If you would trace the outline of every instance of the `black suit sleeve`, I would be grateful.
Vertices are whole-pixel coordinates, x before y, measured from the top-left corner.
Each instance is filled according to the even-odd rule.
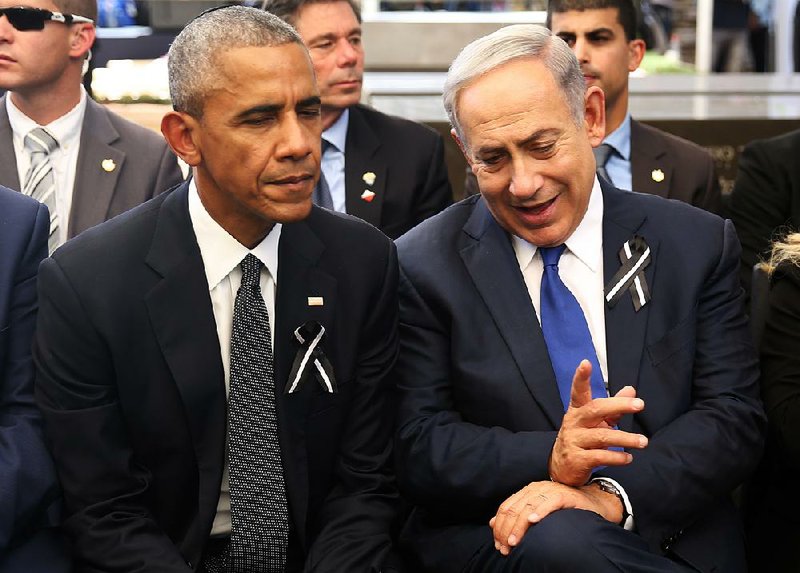
[[[30,347],[33,336],[37,310],[36,287],[37,270],[41,260],[47,256],[47,242],[49,227],[49,215],[46,206],[40,205],[30,210],[35,212],[35,218],[22,217],[22,213],[15,212],[18,221],[3,221],[4,226],[11,225],[26,233],[24,237],[9,237],[5,240],[0,276],[8,277],[8,283],[0,286],[0,305],[7,301],[7,307],[0,310],[0,562],[3,555],[17,540],[22,541],[42,526],[43,518],[48,511],[57,512],[59,494],[52,462],[44,443],[40,417],[33,400],[33,383],[34,375]],[[5,315],[9,321],[4,324],[1,318]],[[17,238],[20,248],[14,246]],[[5,300],[5,291],[10,294]]]
[[[795,471],[800,470],[800,355],[798,351],[800,347],[800,269],[780,267],[769,295],[769,307],[763,339],[761,356],[763,397],[770,423],[771,437],[783,464]]]
[[[390,528],[395,515],[397,493],[391,468],[391,439],[394,417],[394,405],[390,393],[393,386],[391,373],[398,353],[398,308],[397,297],[398,266],[395,245],[388,243],[389,252],[385,260],[381,285],[370,301],[363,301],[371,310],[361,327],[359,352],[354,381],[354,396],[350,406],[334,470],[336,483],[324,502],[317,518],[318,529],[308,555],[305,570],[314,573],[366,572],[380,572],[391,547]]]
[[[754,142],[745,147],[739,159],[737,176],[730,200],[730,216],[735,226],[742,245],[742,253],[741,282],[749,293],[753,265],[768,255],[771,241],[777,236],[784,233],[783,227],[791,222],[791,199],[788,181],[784,180],[785,170],[780,163],[786,159],[764,142]]]
[[[150,474],[134,457],[126,428],[126,417],[132,414],[123,410],[116,385],[115,366],[105,342],[98,333],[85,309],[86,301],[81,300],[56,259],[47,259],[40,268],[39,288],[40,306],[34,349],[34,358],[37,370],[36,398],[45,420],[45,426],[63,488],[66,516],[63,526],[72,539],[76,572],[92,573],[116,571],[165,573],[191,570],[173,543],[163,532],[147,509],[150,481]]]
[[[440,135],[436,134],[433,147],[430,154],[430,161],[427,173],[427,177],[415,199],[414,209],[415,213],[414,220],[418,223],[440,212],[452,203],[452,191],[448,176],[444,155],[444,142]]]

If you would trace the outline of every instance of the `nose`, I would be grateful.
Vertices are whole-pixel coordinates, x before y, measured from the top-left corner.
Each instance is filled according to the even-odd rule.
[[[10,22],[5,14],[0,13],[0,42],[5,42],[7,43],[10,39],[14,29]]]
[[[337,49],[337,64],[341,67],[351,67],[355,66],[362,52],[360,44],[355,44],[348,38],[342,38],[339,42]]]
[[[585,63],[590,61],[590,48],[588,44],[585,40],[577,37],[573,46],[573,51],[579,63]]]
[[[287,115],[283,122],[283,127],[281,132],[280,143],[276,150],[279,158],[292,161],[300,161],[309,156],[314,148],[320,146],[320,131],[316,130],[310,128],[307,121],[303,122],[295,112]]]
[[[541,173],[537,160],[529,157],[519,157],[512,160],[511,171],[511,181],[509,187],[509,192],[520,200],[524,200],[533,197],[542,187],[544,182],[544,178]]]

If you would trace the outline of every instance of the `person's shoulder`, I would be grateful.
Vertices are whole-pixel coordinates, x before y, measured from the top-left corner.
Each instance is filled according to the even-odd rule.
[[[372,225],[354,216],[314,206],[308,217],[301,222],[314,231],[327,248],[351,252],[355,249],[359,251],[374,248],[381,250],[387,249],[392,242],[385,234]]]
[[[128,144],[133,145],[145,152],[156,150],[160,153],[167,144],[162,135],[150,129],[136,123],[128,119],[106,107],[93,101],[89,101],[86,105],[93,109],[92,113],[100,117],[105,116],[113,127]],[[84,121],[89,120],[85,115]]]
[[[779,160],[784,159],[788,161],[794,162],[796,153],[800,150],[800,129],[780,134],[772,137],[753,140],[747,143],[744,149],[745,153],[750,152],[757,152],[766,153],[774,159]]]
[[[0,214],[8,214],[9,210],[34,213],[38,210],[40,203],[34,199],[21,193],[0,185]]]
[[[709,151],[703,147],[691,141],[671,133],[664,131],[653,126],[632,120],[632,130],[641,130],[639,135],[652,140],[676,154],[695,158],[700,157],[704,159],[711,160],[711,155]]]
[[[179,200],[176,194],[183,187],[177,187],[137,206],[130,210],[86,230],[76,236],[57,249],[53,256],[61,265],[116,265],[118,261],[123,266],[130,263],[132,255],[143,258],[145,251],[149,250],[158,215],[163,204],[167,199]]]
[[[393,138],[414,139],[420,139],[433,141],[442,137],[434,129],[427,125],[403,118],[387,114],[362,104],[358,104],[350,108],[351,113],[360,114],[366,123],[367,123],[376,131],[380,133],[389,133]]]
[[[465,226],[482,200],[481,194],[476,194],[450,206],[433,216],[425,220],[400,237],[395,242],[401,257],[405,254],[412,256],[418,251],[424,251],[429,253],[433,256],[446,256],[458,249],[463,236]]]

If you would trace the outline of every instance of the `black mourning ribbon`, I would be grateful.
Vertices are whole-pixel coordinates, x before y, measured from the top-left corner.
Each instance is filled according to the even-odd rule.
[[[634,308],[637,313],[651,298],[651,296],[644,272],[651,261],[651,251],[643,237],[636,235],[631,239],[625,242],[619,252],[619,258],[622,265],[605,289],[605,298],[609,307],[613,308],[623,296],[626,290],[630,292]]]
[[[315,377],[323,390],[329,393],[338,393],[337,386],[332,366],[322,349],[322,343],[325,338],[325,328],[319,323],[315,321],[308,321],[294,331],[294,338],[299,343],[300,347],[294,360],[289,380],[284,393],[291,394],[299,390],[309,377]]]

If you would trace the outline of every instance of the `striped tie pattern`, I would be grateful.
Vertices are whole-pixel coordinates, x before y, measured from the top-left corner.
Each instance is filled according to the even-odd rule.
[[[30,165],[26,174],[22,190],[23,194],[28,195],[46,205],[50,213],[50,233],[48,243],[48,248],[50,255],[59,244],[59,219],[56,207],[55,180],[50,155],[58,146],[58,142],[45,129],[38,127],[29,132],[24,139],[24,147],[28,150],[30,157]]]

